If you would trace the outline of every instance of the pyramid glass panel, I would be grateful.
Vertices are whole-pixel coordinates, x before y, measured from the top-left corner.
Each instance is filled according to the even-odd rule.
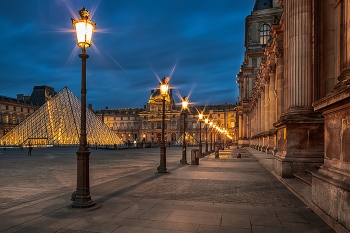
[[[199,144],[198,140],[196,140],[193,136],[186,132],[186,145],[197,145]],[[180,137],[172,144],[175,145],[183,145],[183,135],[182,133],[181,137]]]
[[[35,145],[79,145],[80,129],[80,122],[81,102],[66,86],[57,94],[12,130],[5,135],[0,140],[0,144],[8,146],[25,146],[30,144]],[[87,125],[87,141],[89,145],[118,145],[123,144],[123,141],[114,133],[89,109],[87,109],[86,113]]]

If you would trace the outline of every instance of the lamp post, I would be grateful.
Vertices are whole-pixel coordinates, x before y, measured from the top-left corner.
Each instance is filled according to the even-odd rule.
[[[208,135],[208,122],[209,122],[208,118],[205,119],[206,133],[206,143],[205,152],[207,156],[208,152],[208,139],[207,141],[208,137],[207,139]]]
[[[186,111],[188,107],[188,99],[185,95],[182,100],[182,107],[184,120],[183,121],[183,125],[184,125],[183,129],[184,133],[183,137],[182,154],[182,159],[180,161],[181,164],[187,164],[186,151],[186,124],[185,126],[186,120]]]
[[[202,145],[201,140],[202,142],[201,137],[201,125],[203,117],[203,115],[201,112],[198,116],[199,120],[199,157],[202,157]]]
[[[87,147],[86,126],[86,60],[90,57],[86,53],[86,49],[91,46],[92,39],[92,35],[96,24],[88,18],[89,12],[83,7],[79,12],[81,19],[76,20],[72,18],[72,23],[75,28],[76,32],[77,40],[77,45],[82,48],[82,53],[78,55],[82,61],[82,67],[81,90],[81,116],[80,139],[80,143],[78,151],[76,152],[77,156],[77,186],[76,191],[72,195],[72,202],[71,206],[74,208],[87,208],[95,205],[91,198],[90,194],[89,177],[89,158],[90,152]]]
[[[168,173],[166,165],[166,155],[165,134],[165,104],[166,98],[168,94],[169,85],[168,83],[169,79],[168,77],[164,77],[159,85],[160,85],[160,91],[162,98],[162,132],[161,136],[160,155],[160,164],[157,169],[158,171],[158,173]]]
[[[213,127],[213,122],[210,122],[209,124],[211,128],[210,139],[210,152],[214,151],[213,150],[212,145],[212,139],[213,141],[212,134],[213,130],[212,125]]]

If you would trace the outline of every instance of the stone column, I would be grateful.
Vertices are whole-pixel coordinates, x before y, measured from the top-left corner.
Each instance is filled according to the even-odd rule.
[[[259,134],[260,132],[261,150],[264,151],[265,147],[265,142],[263,134],[265,131],[265,89],[263,85],[261,88],[261,95],[260,100],[261,98],[260,113],[260,120],[261,128]]]
[[[327,52],[337,54],[336,59],[327,61],[326,64],[330,69],[335,70],[334,74],[339,81],[331,92],[326,95],[321,99],[314,102],[313,105],[315,110],[321,112],[324,117],[324,163],[318,171],[312,174],[312,202],[323,212],[327,214],[339,224],[334,227],[337,232],[346,232],[350,231],[350,217],[349,213],[350,205],[349,199],[350,195],[350,106],[350,1],[319,1],[323,8],[328,9],[327,12],[322,12],[323,25],[320,26],[327,29],[329,24],[334,24],[333,18],[339,20],[336,25],[336,29],[335,38],[331,38],[332,41],[340,41],[339,44],[334,43],[334,48],[329,47]],[[324,74],[321,81],[329,80],[329,74]],[[339,68],[339,59],[340,61],[340,71]]]
[[[275,89],[275,65],[270,65],[269,70],[270,74],[269,91],[269,135],[269,150],[271,150],[276,146],[275,143],[275,128],[272,124],[276,122],[276,108],[275,93],[274,95]]]
[[[269,101],[269,77],[267,76],[264,81],[264,114],[263,112],[264,118],[264,132],[263,130],[264,147],[263,151],[267,152],[268,148],[269,141],[268,132],[270,128],[270,120]]]
[[[284,105],[285,111],[275,125],[277,129],[277,153],[274,159],[273,170],[279,175],[283,177],[293,177],[295,173],[303,173],[308,168],[315,168],[323,163],[323,150],[322,146],[323,140],[323,120],[312,108],[314,85],[313,44],[313,8],[312,10],[313,0],[284,0],[284,63],[284,77],[283,81],[284,93]]]
[[[266,133],[270,128],[270,120],[269,103],[269,78],[266,78],[264,84],[264,133]]]
[[[238,121],[239,127],[239,133],[238,135],[239,141],[242,137],[243,124],[242,117],[242,113],[238,113],[239,115],[239,123]]]
[[[248,113],[247,111],[247,138],[249,139],[251,136],[251,132],[252,116],[252,112],[251,109]]]
[[[243,123],[243,127],[242,138],[245,139],[247,138],[247,115],[245,111],[243,111],[242,118]]]
[[[277,48],[276,55],[276,61],[277,59],[276,66],[276,72],[277,78],[275,79],[276,85],[275,89],[276,93],[277,103],[276,107],[277,115],[276,121],[281,117],[282,113],[284,110],[284,87],[283,83],[284,73],[284,67],[283,52],[282,48]]]
[[[338,76],[338,81],[343,82],[341,81],[349,80],[350,78],[350,17],[346,17],[350,15],[350,5],[349,1],[344,1],[341,3],[343,14],[342,12],[343,18],[341,19],[344,25],[342,29],[342,33],[340,33],[344,36],[341,38],[341,44],[343,45],[340,51],[341,53],[340,62],[341,60],[341,73],[339,77]]]
[[[260,140],[258,136],[260,134],[261,130],[261,100],[259,96],[257,98],[257,104],[256,102],[257,108],[256,118],[257,124],[257,133],[256,131],[257,144],[259,147],[260,149],[261,143],[260,145]]]
[[[260,129],[259,133],[261,134],[261,133],[265,132],[265,124],[264,119],[265,121],[265,105],[264,107],[265,103],[265,92],[264,87],[261,87],[260,105],[260,116],[259,114],[260,120]]]

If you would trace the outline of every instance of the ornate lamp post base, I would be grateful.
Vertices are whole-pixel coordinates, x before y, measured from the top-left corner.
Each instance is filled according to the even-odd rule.
[[[77,156],[77,188],[75,192],[73,192],[71,199],[73,201],[71,205],[74,208],[87,208],[91,207],[95,205],[95,203],[91,198],[90,194],[89,179],[89,158],[90,152],[88,151],[78,151],[76,152]]]
[[[187,164],[186,148],[187,147],[183,146],[182,151],[182,159],[180,161],[181,164]]]
[[[158,173],[168,173],[168,171],[166,165],[166,148],[164,143],[161,143],[160,150],[160,164],[157,168]]]
[[[95,202],[91,200],[91,196],[81,196],[75,195],[75,199],[72,204],[71,203],[72,208],[79,208],[83,209],[84,208],[91,208],[89,207],[95,206]]]

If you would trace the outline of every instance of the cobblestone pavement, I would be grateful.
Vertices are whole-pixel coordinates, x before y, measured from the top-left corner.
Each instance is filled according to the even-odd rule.
[[[159,163],[159,148],[120,150],[91,150],[90,163],[90,183],[92,199],[97,203],[96,208],[80,210],[70,208],[70,194],[75,190],[76,174],[76,148],[54,148],[33,150],[32,156],[27,156],[27,151],[18,149],[0,150],[0,232],[67,232],[71,233],[82,232],[107,232],[111,233],[146,232],[164,233],[197,232],[236,232],[241,233],[278,232],[321,232],[330,233],[334,231],[309,209],[247,152],[241,149],[220,150],[220,158],[216,158],[212,155],[200,159],[200,165],[183,165],[179,163],[181,156],[181,147],[167,148],[167,162],[169,173],[161,175],[155,171]],[[188,147],[187,163],[191,162],[190,150],[195,148]],[[237,158],[237,152],[241,152],[242,158]]]
[[[34,149],[31,156],[27,155],[28,150],[12,149],[7,148],[6,150],[0,149],[0,185],[0,211],[6,209],[31,201],[54,195],[60,195],[74,191],[76,187],[76,153],[77,148],[56,148]],[[133,150],[91,150],[90,161],[90,185],[92,186],[100,184],[104,182],[147,169],[156,168],[159,158],[159,148]]]

